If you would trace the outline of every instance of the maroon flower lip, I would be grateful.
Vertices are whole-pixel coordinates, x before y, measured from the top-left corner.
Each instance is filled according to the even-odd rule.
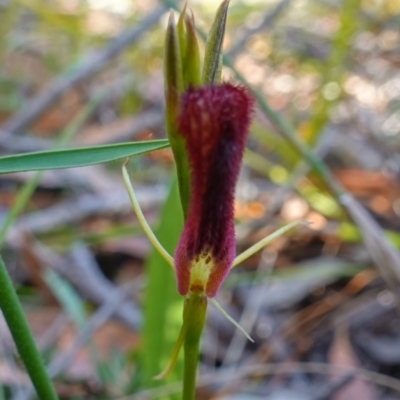
[[[185,138],[190,168],[190,200],[187,218],[174,257],[176,274],[179,294],[186,295],[189,291],[198,292],[205,292],[208,297],[214,297],[229,271],[235,256],[234,209],[234,191],[240,168],[242,156],[249,127],[254,101],[245,87],[225,83],[220,85],[213,85],[189,90],[182,95],[178,126],[179,133]]]

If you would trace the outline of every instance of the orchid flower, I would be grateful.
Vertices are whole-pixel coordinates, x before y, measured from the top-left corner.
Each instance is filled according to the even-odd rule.
[[[193,400],[200,338],[204,325],[208,299],[251,340],[247,334],[221,307],[214,298],[230,270],[273,240],[298,224],[289,224],[262,240],[235,258],[234,203],[234,194],[255,101],[247,88],[229,83],[220,83],[222,64],[222,44],[229,1],[225,0],[218,10],[206,44],[202,73],[193,17],[189,17],[184,8],[177,25],[171,12],[166,35],[164,71],[165,75],[166,127],[176,166],[180,196],[185,223],[173,257],[160,244],[143,215],[131,184],[125,165],[123,167],[123,178],[134,210],[143,229],[151,242],[175,272],[178,292],[185,297],[182,327],[167,367],[156,379],[164,378],[173,369],[182,344],[185,350],[183,400]]]

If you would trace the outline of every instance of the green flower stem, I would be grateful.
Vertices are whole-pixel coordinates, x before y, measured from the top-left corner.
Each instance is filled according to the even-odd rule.
[[[202,294],[190,293],[188,298],[186,299],[184,309],[184,323],[187,323],[187,329],[184,344],[184,367],[182,400],[195,400],[196,377],[197,371],[199,351],[200,340],[204,325],[207,306],[207,298]]]
[[[12,283],[2,259],[0,257],[0,307],[15,342],[16,346],[38,395],[39,399],[44,400],[59,400],[56,392],[49,378],[42,359],[36,346],[35,342],[28,325],[22,308],[20,304]]]

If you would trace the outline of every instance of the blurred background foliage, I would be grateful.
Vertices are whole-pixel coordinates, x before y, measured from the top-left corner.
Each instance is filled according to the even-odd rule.
[[[360,227],[350,220],[340,205],[266,117],[257,108],[246,150],[236,203],[238,251],[286,223],[302,218],[313,223],[277,240],[230,275],[218,299],[254,336],[256,345],[249,345],[211,309],[202,353],[201,371],[210,381],[199,392],[199,399],[345,399],[397,399],[400,391],[399,316],[396,307],[397,291],[389,291],[376,269],[373,255],[361,242]],[[4,228],[3,252],[40,347],[49,364],[60,396],[66,399],[104,399],[175,398],[177,373],[165,384],[151,379],[165,364],[180,325],[181,300],[176,294],[173,275],[151,251],[133,214],[120,177],[120,162],[106,165],[39,174],[22,173],[0,176],[0,218],[13,224]],[[400,2],[396,0],[231,0],[224,51],[233,66],[224,66],[223,79],[235,81],[236,71],[261,92],[266,101],[327,164],[343,187],[360,201],[398,252],[400,245]],[[171,0],[160,1],[106,0],[0,0],[0,148],[2,155],[52,148],[69,127],[77,127],[68,137],[69,146],[106,144],[122,141],[164,138],[162,61],[168,9],[178,5]],[[169,149],[131,159],[130,172],[147,217],[172,252],[180,231],[181,215],[173,180],[173,160]],[[26,399],[33,395],[23,391],[29,387],[4,324],[0,324],[0,399]],[[208,32],[217,7],[216,1],[192,0],[187,5],[194,13],[200,37]],[[245,372],[244,368],[273,362],[276,367],[289,362],[298,362],[279,379],[269,369],[260,380]],[[29,119],[26,113],[40,103],[41,96],[56,93],[49,104]],[[232,365],[243,380],[241,386],[221,374]],[[348,371],[336,382],[328,376],[338,365]],[[382,375],[369,375],[363,382],[353,368],[365,368]],[[313,362],[322,362],[331,368],[319,374],[310,370]],[[139,33],[124,42],[120,39],[137,29]],[[111,57],[97,58],[111,48],[115,49]],[[9,214],[18,201],[19,209]],[[82,72],[81,79],[69,80]]]

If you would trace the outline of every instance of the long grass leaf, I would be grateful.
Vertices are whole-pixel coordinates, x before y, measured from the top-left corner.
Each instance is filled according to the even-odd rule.
[[[167,147],[169,144],[168,140],[153,140],[155,141],[132,142],[83,148],[78,148],[62,150],[45,151],[30,153],[7,156],[0,158],[0,174],[26,171],[41,170],[58,169],[79,167],[112,161],[132,156]]]

